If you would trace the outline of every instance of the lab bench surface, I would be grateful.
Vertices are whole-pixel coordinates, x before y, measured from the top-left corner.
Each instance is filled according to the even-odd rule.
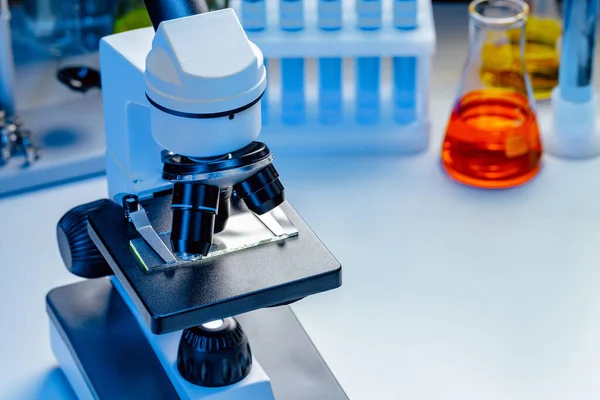
[[[439,148],[467,47],[465,5],[436,6],[439,46],[434,75],[432,104],[433,126],[432,145],[428,153],[408,158],[384,157],[360,158],[277,158],[276,163],[292,204],[343,265],[343,287],[299,302],[292,307],[350,399],[537,400],[600,399],[600,189],[598,178],[600,159],[575,162],[545,156],[543,170],[535,180],[520,188],[502,191],[483,191],[456,185],[445,176],[439,164]],[[0,199],[0,355],[0,399],[62,399],[74,397],[51,352],[43,297],[50,289],[78,280],[62,266],[55,241],[55,224],[68,208],[106,196],[104,177]]]

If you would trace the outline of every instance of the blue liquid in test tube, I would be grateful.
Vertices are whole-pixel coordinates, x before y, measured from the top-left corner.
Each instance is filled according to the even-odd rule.
[[[379,106],[380,72],[380,57],[358,57],[356,63],[356,118],[359,123],[363,123],[370,124],[378,122],[380,113]],[[364,30],[375,30],[381,28],[381,0],[357,0],[356,9],[358,28]]]
[[[339,123],[342,118],[342,59],[338,57],[319,58],[319,113],[320,121],[324,124],[332,124]],[[336,31],[341,29],[342,25],[342,0],[319,0],[319,29],[326,31]]]
[[[242,24],[246,31],[256,32],[264,30],[266,26],[266,0],[243,0],[241,6],[241,16]],[[268,90],[265,91],[261,100],[261,104],[262,124],[266,124],[268,121]],[[265,67],[269,66],[267,60],[265,57],[264,62]]]
[[[281,95],[282,101],[282,119],[284,123],[291,124],[299,124],[303,123],[305,119],[304,68],[304,58],[283,58],[281,61],[281,67],[282,91]],[[303,29],[304,25],[303,1],[299,0],[280,0],[280,28],[287,31],[299,31]]]
[[[409,124],[417,120],[417,106],[416,102],[417,98],[416,94],[417,90],[417,57],[394,57],[392,62],[393,64],[393,100],[394,104],[393,115],[396,122],[403,125]],[[403,30],[415,29],[417,26],[417,0],[394,0],[394,24],[396,29]]]
[[[596,34],[596,26],[599,4],[599,0],[564,0],[563,9],[563,31],[559,77],[560,94],[563,99],[572,103],[585,103],[591,101],[593,95],[592,80]]]
[[[393,8],[394,16],[394,24],[397,29],[404,29],[408,30],[417,28],[418,24],[417,19],[418,13],[417,0],[394,0],[394,10]]]
[[[417,80],[416,72],[417,68],[417,57],[393,57],[393,84],[394,120],[398,123],[403,125],[413,123],[417,118],[416,100]]]
[[[266,0],[243,0],[241,6],[241,16],[242,24],[245,30],[250,31],[261,31],[265,29],[266,23]]]

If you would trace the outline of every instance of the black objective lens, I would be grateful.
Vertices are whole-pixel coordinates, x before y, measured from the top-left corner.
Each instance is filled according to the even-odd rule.
[[[221,232],[225,229],[228,219],[230,215],[230,201],[233,190],[229,187],[220,190],[218,207],[217,212],[214,229],[214,234]]]
[[[244,202],[249,209],[257,214],[261,215],[270,211],[281,204],[285,199],[284,188],[279,179],[279,175],[273,165],[271,164],[244,181],[234,186],[236,193]]]
[[[219,201],[220,191],[218,187],[195,183],[174,183],[172,202],[171,208],[173,213],[171,240],[172,250],[180,257],[185,259],[200,255],[207,255],[212,244],[216,213],[219,207]]]

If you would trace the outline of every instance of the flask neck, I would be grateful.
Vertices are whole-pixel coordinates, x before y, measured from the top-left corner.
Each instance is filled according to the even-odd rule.
[[[470,26],[470,46],[471,52],[479,50],[486,44],[492,44],[498,47],[507,44],[517,45],[524,50],[525,44],[525,26],[529,13],[529,5],[525,2],[521,0],[475,0],[469,5]]]
[[[483,50],[484,46],[489,45],[499,48],[505,45],[512,45],[513,49],[516,47],[519,51],[520,59],[523,60],[524,56],[526,39],[525,28],[524,24],[514,27],[510,26],[505,28],[491,27],[487,27],[471,19],[469,27],[469,48],[471,54],[480,54]]]

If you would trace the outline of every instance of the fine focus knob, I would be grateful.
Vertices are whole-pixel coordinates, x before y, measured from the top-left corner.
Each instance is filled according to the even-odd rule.
[[[226,318],[183,330],[178,351],[177,364],[180,374],[188,381],[196,385],[204,387],[221,387],[233,384],[243,379],[249,374],[252,364],[252,356],[248,340],[242,328],[234,318]]]
[[[78,276],[86,278],[96,278],[113,274],[112,270],[89,236],[87,229],[87,220],[90,213],[99,209],[108,204],[109,200],[103,199],[76,207],[67,212],[60,220],[57,226],[57,239],[60,253],[65,265],[70,272]]]

